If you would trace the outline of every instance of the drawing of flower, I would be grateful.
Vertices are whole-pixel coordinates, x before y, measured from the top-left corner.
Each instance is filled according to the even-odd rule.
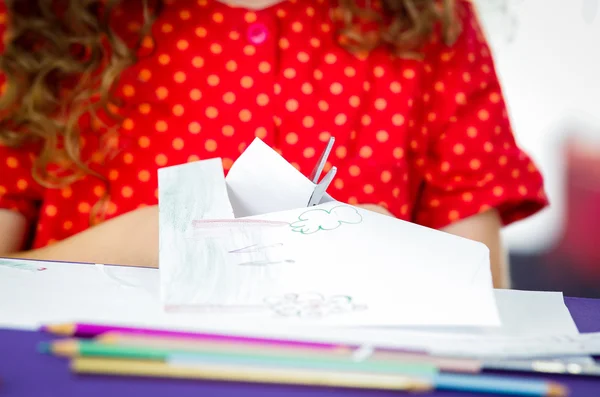
[[[357,224],[362,222],[362,217],[356,208],[344,205],[335,207],[330,210],[320,209],[314,209],[303,212],[298,218],[298,221],[296,221],[291,224],[293,231],[302,233],[303,234],[311,234],[321,230],[327,231],[336,229],[343,224]]]
[[[277,315],[287,317],[324,317],[330,315],[366,310],[366,306],[354,303],[352,297],[344,295],[335,295],[327,298],[321,294],[315,293],[310,293],[300,294],[290,293],[282,296],[266,298],[265,302],[270,309]]]

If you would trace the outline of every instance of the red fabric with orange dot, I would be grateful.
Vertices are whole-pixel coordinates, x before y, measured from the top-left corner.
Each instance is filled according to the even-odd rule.
[[[449,48],[436,41],[427,46],[425,61],[395,59],[382,49],[363,59],[337,46],[327,1],[285,1],[273,7],[255,12],[229,7],[213,0],[170,0],[153,28],[154,40],[144,39],[139,62],[124,72],[117,91],[125,103],[121,113],[126,117],[113,144],[115,153],[101,164],[98,139],[86,133],[83,154],[90,159],[92,168],[109,179],[108,219],[146,205],[157,204],[157,168],[220,156],[226,171],[256,135],[272,146],[302,172],[308,175],[330,136],[336,136],[336,145],[327,168],[335,163],[339,170],[330,192],[340,202],[381,204],[400,218],[437,228],[493,207],[499,209],[505,224],[530,215],[546,205],[541,175],[526,154],[515,144],[490,52],[469,2],[459,3],[464,12],[464,31],[455,47]],[[38,225],[33,247],[38,248],[88,228],[90,210],[106,190],[101,181],[89,176],[64,189],[41,189],[29,176],[33,152],[0,147],[0,208],[18,210]],[[126,33],[140,28],[141,14],[132,8],[115,14],[114,26]],[[256,38],[257,31],[265,36]]]

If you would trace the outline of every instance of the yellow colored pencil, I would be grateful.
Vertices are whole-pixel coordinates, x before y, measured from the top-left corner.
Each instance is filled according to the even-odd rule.
[[[89,357],[74,357],[71,362],[71,368],[73,372],[83,374],[92,374],[171,378],[260,383],[318,386],[369,389],[400,390],[411,391],[427,391],[432,389],[431,381],[426,379],[421,380],[399,375],[391,375],[352,373],[276,368],[264,368],[247,366],[234,368],[230,366],[196,364],[188,366],[184,365],[174,365],[162,362],[139,360],[124,360]]]

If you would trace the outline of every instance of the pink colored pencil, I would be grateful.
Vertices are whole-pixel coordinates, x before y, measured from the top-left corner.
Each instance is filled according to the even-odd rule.
[[[188,332],[168,330],[103,325],[84,323],[68,323],[64,324],[53,324],[42,327],[43,331],[63,336],[75,336],[85,338],[92,338],[108,334],[119,334],[131,337],[152,337],[175,338],[185,340],[191,340],[207,342],[256,345],[274,348],[297,348],[330,352],[335,353],[353,353],[362,346],[358,345],[349,345],[321,342],[313,342],[293,340],[269,338],[195,332]],[[380,354],[390,353],[394,354],[401,353],[407,353],[421,355],[429,355],[426,351],[418,350],[391,348],[379,348],[374,349]]]
[[[47,325],[42,328],[43,331],[63,336],[74,336],[86,338],[92,338],[110,332],[115,332],[137,336],[169,337],[191,339],[207,341],[253,344],[266,345],[276,347],[293,347],[335,351],[346,350],[352,350],[351,346],[327,343],[275,339],[216,334],[205,333],[185,332],[166,330],[125,327],[106,325],[100,325],[81,323],[72,323],[70,324],[59,324]]]

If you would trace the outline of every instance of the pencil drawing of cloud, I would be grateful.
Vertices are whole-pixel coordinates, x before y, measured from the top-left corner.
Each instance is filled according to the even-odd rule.
[[[326,296],[318,293],[290,293],[280,296],[265,297],[264,303],[277,315],[285,317],[324,317],[330,315],[368,310],[366,305],[356,303],[351,296],[341,295]]]
[[[303,234],[311,234],[321,230],[326,231],[337,229],[339,227],[343,224],[357,224],[362,222],[362,217],[358,211],[353,207],[344,205],[335,207],[330,210],[320,209],[315,209],[306,211],[299,216],[297,221],[293,222],[291,225],[293,231],[302,233]]]

